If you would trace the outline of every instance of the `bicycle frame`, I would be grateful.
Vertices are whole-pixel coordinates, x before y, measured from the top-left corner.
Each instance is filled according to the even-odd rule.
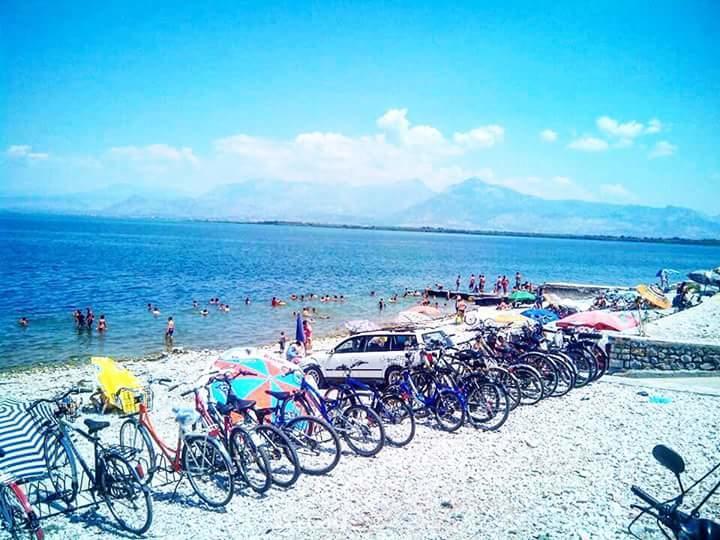
[[[182,430],[180,426],[178,428],[178,436],[177,443],[175,448],[170,447],[157,433],[153,424],[147,407],[145,403],[138,404],[138,412],[134,415],[137,422],[145,428],[151,438],[167,460],[174,473],[181,473],[183,469],[181,460],[183,439],[182,434]]]

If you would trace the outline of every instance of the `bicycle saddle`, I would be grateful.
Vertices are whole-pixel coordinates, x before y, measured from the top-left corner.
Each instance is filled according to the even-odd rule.
[[[90,419],[84,419],[84,423],[88,429],[89,434],[93,434],[98,432],[110,426],[110,422],[106,421],[97,421]]]
[[[200,419],[200,415],[193,409],[187,408],[173,408],[172,410],[175,416],[175,421],[182,426],[189,426],[195,423]]]
[[[228,401],[228,403],[222,404],[217,403],[216,408],[221,414],[226,415],[230,414],[232,412],[243,412],[254,407],[256,403],[254,400],[246,400],[237,398]]]
[[[266,394],[270,395],[275,398],[279,400],[284,400],[292,396],[291,392],[278,391],[266,390]]]

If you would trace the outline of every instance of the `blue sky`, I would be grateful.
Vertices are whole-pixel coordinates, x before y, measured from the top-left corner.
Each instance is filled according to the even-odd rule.
[[[535,2],[212,2],[3,2],[1,44],[0,192],[32,194],[86,191],[121,182],[152,190],[201,192],[217,184],[256,178],[373,184],[418,177],[437,189],[471,176],[545,197],[684,206],[720,215],[720,6],[714,2],[554,2],[539,9]]]

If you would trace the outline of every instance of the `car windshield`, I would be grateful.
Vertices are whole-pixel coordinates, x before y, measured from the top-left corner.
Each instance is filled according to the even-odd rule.
[[[436,348],[441,346],[446,347],[452,347],[453,344],[449,337],[441,330],[430,332],[422,334],[424,344],[430,348]]]

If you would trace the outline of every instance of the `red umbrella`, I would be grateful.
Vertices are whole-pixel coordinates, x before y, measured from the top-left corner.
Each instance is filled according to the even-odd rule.
[[[567,327],[571,326],[592,328],[596,330],[601,330],[622,331],[637,326],[637,321],[631,317],[628,319],[624,320],[614,314],[601,311],[588,311],[586,312],[580,312],[569,316],[556,322],[556,325],[560,327]]]

